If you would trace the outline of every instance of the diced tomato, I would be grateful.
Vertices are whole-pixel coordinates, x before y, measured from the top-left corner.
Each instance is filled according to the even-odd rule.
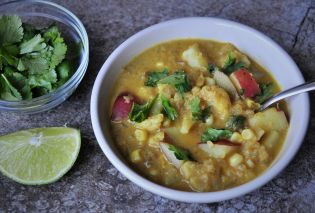
[[[123,92],[125,93],[121,93],[116,99],[113,106],[112,111],[111,120],[114,121],[119,121],[124,119],[127,118],[132,106],[135,101],[136,103],[136,97],[131,94],[127,92]]]
[[[230,77],[232,81],[235,85],[238,90],[239,93],[245,98],[252,98],[260,93],[260,89],[259,86],[256,81],[253,77],[251,73],[249,73],[246,69],[242,68],[234,72],[230,75]]]
[[[240,144],[237,144],[232,142],[228,140],[226,140],[222,139],[224,140],[220,140],[212,143],[218,145],[233,146],[240,146]]]

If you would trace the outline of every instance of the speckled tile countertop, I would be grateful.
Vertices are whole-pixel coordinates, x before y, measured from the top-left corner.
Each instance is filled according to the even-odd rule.
[[[148,1],[106,0],[57,0],[56,2],[71,10],[81,19],[87,29],[90,41],[90,64],[84,79],[74,94],[60,106],[48,112],[29,116],[20,116],[0,112],[0,135],[22,129],[47,126],[61,126],[66,123],[81,130],[83,138],[81,151],[78,159],[73,168],[59,181],[50,185],[37,187],[25,186],[15,183],[0,174],[0,212],[150,212],[276,212],[315,212],[315,153],[314,132],[315,128],[314,101],[311,101],[312,117],[306,137],[300,150],[288,167],[276,178],[258,190],[244,196],[224,202],[209,204],[191,204],[172,201],[152,194],[135,185],[118,172],[109,162],[98,145],[91,126],[89,103],[93,84],[99,70],[106,59],[115,48],[131,35],[153,24],[179,17],[198,16],[209,16],[225,18],[249,25],[261,31],[279,43],[293,58],[301,69],[306,80],[315,79],[315,0],[266,1],[236,0],[227,1],[187,0],[152,0]],[[315,95],[311,93],[310,98],[314,100]]]

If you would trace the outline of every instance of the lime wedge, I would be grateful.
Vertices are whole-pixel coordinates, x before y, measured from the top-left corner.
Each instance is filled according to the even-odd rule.
[[[2,136],[0,136],[0,171],[6,176],[20,183],[30,185],[38,185],[50,183],[56,181],[64,175],[73,165],[79,153],[81,142],[80,131],[75,129],[64,127],[52,127],[50,128],[40,128],[21,131]]]

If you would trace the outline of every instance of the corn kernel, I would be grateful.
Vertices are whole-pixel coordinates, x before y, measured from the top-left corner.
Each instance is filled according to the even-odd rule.
[[[248,99],[245,99],[246,106],[251,109],[259,109],[260,108],[260,104],[255,102],[255,101],[252,100],[247,98]]]
[[[240,133],[236,132],[234,132],[231,137],[230,140],[233,142],[240,143],[244,140],[243,139]]]
[[[212,86],[210,85],[215,85],[215,80],[213,78],[207,77],[206,76],[205,81],[206,85]]]
[[[137,141],[142,142],[146,141],[148,137],[148,135],[147,131],[138,129],[136,129],[134,133],[137,140]]]
[[[243,162],[243,156],[237,153],[236,153],[232,155],[229,160],[230,165],[234,167],[238,166],[239,164]]]
[[[142,160],[141,153],[140,154],[141,150],[139,149],[135,149],[137,150],[132,151],[130,155],[130,158],[133,163],[137,163],[141,161]]]
[[[251,168],[253,168],[255,166],[253,161],[249,159],[249,160],[246,161],[246,164]]]
[[[161,67],[165,67],[164,63],[162,62],[158,62],[156,63],[156,67],[159,67],[157,68]]]
[[[254,140],[252,141],[256,140],[256,137],[254,133],[251,129],[244,129],[241,134],[244,140]]]

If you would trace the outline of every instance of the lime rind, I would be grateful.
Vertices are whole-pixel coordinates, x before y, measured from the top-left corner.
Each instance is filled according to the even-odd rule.
[[[80,131],[72,128],[62,127],[52,127],[48,128],[41,128],[18,132],[10,134],[4,136],[0,136],[0,171],[2,174],[19,183],[27,185],[39,185],[48,184],[57,181],[71,169],[78,156],[81,145],[81,140]],[[37,167],[37,172],[38,174],[36,178],[25,178],[25,175],[21,175],[21,173],[30,173],[34,172],[34,166],[42,164],[47,164],[44,168]],[[43,134],[40,143],[32,142],[33,135],[39,135]],[[53,172],[47,177],[40,177],[42,172],[48,173]],[[14,159],[14,155],[20,151],[22,153]],[[30,165],[23,165],[33,161],[34,164]],[[4,146],[8,146],[9,150],[5,150]],[[59,148],[67,148],[72,150],[64,150]],[[59,165],[59,168],[55,168],[58,163],[63,165]],[[17,168],[22,165],[26,168]],[[40,150],[41,147],[48,150]],[[55,153],[58,157],[54,159]],[[67,161],[61,163],[62,159]],[[62,134],[62,132],[66,132],[66,134]],[[54,165],[49,165],[49,162]],[[54,151],[51,150],[55,147]],[[50,152],[56,152],[54,153],[48,153]],[[30,144],[34,146],[33,148]]]

